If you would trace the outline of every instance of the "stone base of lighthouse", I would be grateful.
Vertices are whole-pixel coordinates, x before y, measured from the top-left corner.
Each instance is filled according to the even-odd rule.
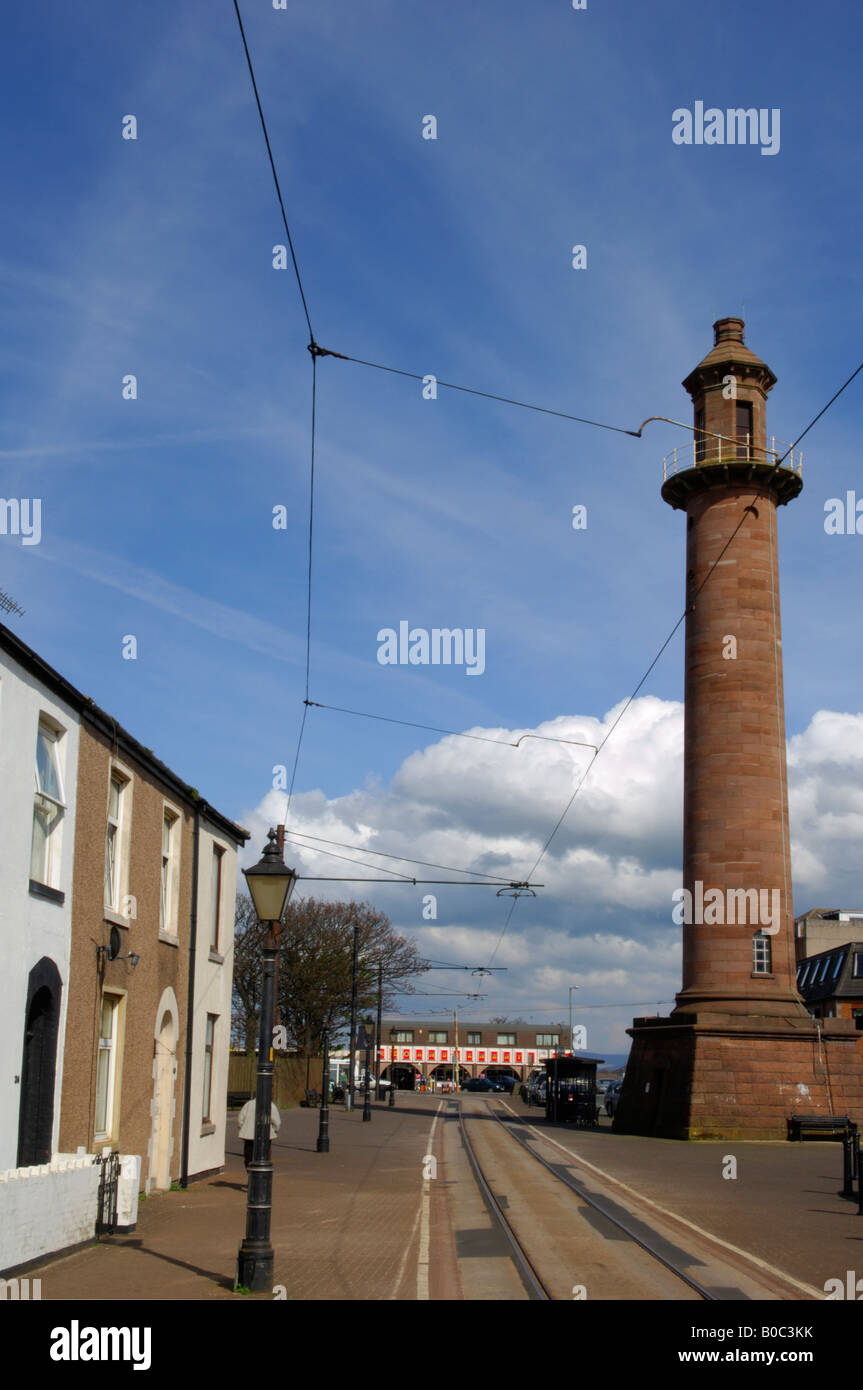
[[[787,1122],[792,1114],[846,1115],[863,1126],[863,1058],[858,1044],[860,1035],[851,1020],[767,1017],[750,1015],[692,1012],[665,1018],[637,1019],[629,1031],[633,1044],[613,1125],[617,1132],[680,1139],[776,1140],[787,1138]]]

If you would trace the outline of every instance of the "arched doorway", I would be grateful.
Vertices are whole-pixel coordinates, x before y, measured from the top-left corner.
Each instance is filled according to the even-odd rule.
[[[153,1070],[154,1079],[151,1138],[149,1144],[149,1174],[145,1190],[164,1190],[170,1187],[173,1140],[174,1085],[177,1073],[176,1054],[178,1031],[178,1011],[174,991],[169,988],[164,991],[157,1013]]]
[[[50,1163],[53,1145],[54,1099],[57,1043],[62,985],[58,969],[53,961],[45,956],[29,973],[22,1061],[17,1163],[19,1167]]]

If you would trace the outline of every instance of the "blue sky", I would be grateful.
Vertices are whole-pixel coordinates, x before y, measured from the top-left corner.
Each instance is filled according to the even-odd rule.
[[[436,4],[245,1],[243,14],[317,341],[340,352],[634,429],[649,415],[690,418],[681,380],[711,346],[714,318],[743,313],[748,341],[780,378],[768,402],[769,429],[790,442],[860,361],[859,19],[847,5],[634,3],[488,0]],[[0,584],[27,610],[13,630],[223,810],[261,835],[277,808],[272,767],[292,763],[303,699],[310,396],[308,335],[292,272],[272,269],[272,247],[284,238],[232,4],[156,1],[109,16],[102,4],[34,4],[6,15],[2,81],[4,224],[0,254],[2,495],[43,499],[42,543],[0,536]],[[327,358],[318,367],[317,480],[311,699],[501,738],[534,728],[588,739],[633,687],[683,608],[683,524],[660,499],[661,457],[686,435],[659,423],[638,440],[446,391],[424,402],[416,382]],[[679,932],[669,923],[669,893],[679,880],[682,638],[677,636],[604,755],[545,864],[546,894],[518,905],[497,961],[510,967],[472,1011],[563,1017],[570,982],[584,1004],[622,1003],[595,1015],[590,1048],[625,1049],[626,1002],[669,1001],[679,983]],[[824,534],[824,502],[859,483],[860,377],[804,441],[804,493],[780,514],[784,651],[797,905],[863,902],[860,869],[861,653],[854,617],[863,539]],[[494,860],[518,877],[529,868],[583,768],[576,751],[534,742],[516,753],[312,709],[298,767],[294,823],[309,833],[473,868]],[[435,924],[421,918],[419,890],[380,888],[366,893],[434,958],[479,963],[494,949],[508,905],[484,890],[441,889]],[[378,665],[376,633],[405,619],[413,626],[486,629],[486,672]],[[781,150],[674,145],[671,112],[695,104],[781,110]],[[297,853],[304,873],[339,873],[338,861]],[[138,376],[138,400],[120,398],[125,374]],[[138,140],[120,138],[125,114],[137,115]],[[587,246],[587,270],[572,270],[572,245]],[[122,660],[124,635],[137,636],[138,660]],[[586,505],[588,529],[572,531],[571,510]],[[438,140],[421,139],[425,115],[437,116]],[[289,510],[286,531],[270,524],[277,504]]]

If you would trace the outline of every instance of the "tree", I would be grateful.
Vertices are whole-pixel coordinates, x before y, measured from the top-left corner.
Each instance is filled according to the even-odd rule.
[[[336,903],[311,898],[292,901],[288,906],[280,931],[276,1009],[276,1022],[285,1026],[291,1044],[307,1054],[317,1054],[325,1027],[333,1038],[350,1017],[353,934],[357,925],[359,946],[358,1001],[359,1013],[377,1012],[378,965],[382,965],[384,1010],[390,1006],[396,993],[412,993],[411,977],[426,968],[414,943],[396,933],[388,917],[367,903]],[[239,894],[235,917],[235,954],[232,1029],[235,1039],[251,1051],[256,1045],[262,969],[262,935],[250,897]]]

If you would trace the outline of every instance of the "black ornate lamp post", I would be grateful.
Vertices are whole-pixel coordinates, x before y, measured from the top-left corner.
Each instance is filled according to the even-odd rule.
[[[253,1157],[248,1170],[248,1185],[246,1235],[239,1249],[236,1284],[253,1292],[271,1292],[273,1276],[273,1249],[270,1240],[273,1168],[270,1159],[270,1135],[273,1070],[273,1033],[275,965],[278,949],[279,923],[297,880],[295,871],[286,867],[279,849],[275,829],[268,832],[268,843],[258,864],[244,873],[259,922],[268,928],[263,948],[263,972],[258,1056]]]
[[[329,1041],[328,1030],[324,1029],[323,1038],[322,1083],[319,1128],[319,1133],[317,1141],[317,1153],[328,1153],[330,1148],[328,1127],[329,1111]]]
[[[370,1088],[371,1084],[371,1054],[372,1036],[370,1031],[373,1026],[373,1019],[368,1015],[364,1021],[365,1071],[364,1102],[362,1118],[364,1122],[371,1120]]]

